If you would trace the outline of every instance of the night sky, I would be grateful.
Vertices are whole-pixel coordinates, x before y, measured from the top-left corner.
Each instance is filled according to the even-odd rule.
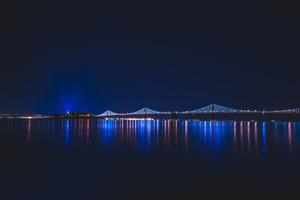
[[[117,112],[128,112],[135,111],[145,106],[160,111],[172,110],[177,111],[196,109],[214,103],[238,109],[264,109],[268,110],[294,108],[300,107],[299,80],[300,13],[296,5],[287,1],[206,1],[182,2],[170,1],[109,1],[110,3],[82,1],[81,3],[57,1],[9,1],[0,5],[0,69],[0,90],[1,94],[0,113],[62,113],[68,111],[76,111],[101,113],[108,109]]]

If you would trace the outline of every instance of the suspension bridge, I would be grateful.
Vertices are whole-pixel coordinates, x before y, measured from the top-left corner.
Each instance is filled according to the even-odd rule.
[[[181,112],[173,111],[167,111],[161,112],[163,111],[158,111],[145,107],[141,109],[134,112],[128,113],[118,113],[108,110],[101,114],[95,116],[100,117],[115,117],[128,116],[126,117],[134,116],[143,115],[141,116],[149,115],[153,115],[172,114],[174,113],[179,114],[212,114],[217,113],[215,114],[221,113],[225,113],[223,114],[230,113],[238,113],[243,114],[241,113],[248,114],[255,113],[260,114],[271,113],[275,114],[286,113],[300,113],[300,108],[289,109],[285,110],[276,110],[272,111],[258,110],[248,110],[236,109],[223,106],[215,104],[210,104],[210,105],[197,109],[189,111],[179,111]]]

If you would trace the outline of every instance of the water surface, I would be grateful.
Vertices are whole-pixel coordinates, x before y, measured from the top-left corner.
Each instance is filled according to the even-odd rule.
[[[144,120],[96,120],[76,119],[72,120],[46,119],[23,120],[15,119],[5,120],[1,119],[0,124],[1,170],[2,194],[13,199],[55,199],[70,198],[93,199],[156,199],[197,197],[198,198],[208,195],[212,198],[217,197],[220,193],[226,197],[239,199],[248,197],[255,198],[263,198],[272,196],[295,197],[300,177],[299,171],[300,163],[299,155],[300,129],[300,123],[288,122],[211,121],[166,121]]]

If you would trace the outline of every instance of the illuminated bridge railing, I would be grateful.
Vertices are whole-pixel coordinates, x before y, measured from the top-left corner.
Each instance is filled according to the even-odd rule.
[[[300,113],[300,108],[296,108],[294,109],[290,109],[282,110],[268,111],[264,111],[267,113]]]
[[[163,112],[158,111],[150,109],[146,107],[143,108],[135,112],[129,113],[128,114],[132,115],[147,114],[162,114]]]
[[[195,110],[180,112],[179,113],[183,114],[187,114],[204,113],[213,113],[211,112],[218,113],[238,113],[247,112],[251,112],[251,111],[235,109],[222,106],[216,104],[212,104]],[[258,111],[254,111],[252,112],[256,112]]]
[[[213,104],[214,106],[214,112],[219,113],[236,113],[249,112],[245,110],[240,110],[226,107],[215,104]]]
[[[212,112],[212,104],[207,106],[206,106],[202,108],[196,109],[191,111],[187,111],[179,112],[181,114],[197,113],[208,113]]]
[[[109,110],[108,110],[103,113],[99,115],[96,116],[100,116],[103,117],[108,116],[112,116],[121,115],[118,113],[116,113]]]
[[[215,104],[212,104],[201,108],[189,111],[176,112],[176,113],[181,114],[186,114],[205,113],[264,113],[300,113],[300,108],[291,109],[283,110],[268,111],[250,110],[242,110],[230,108]],[[173,113],[169,111],[163,112],[150,109],[150,108],[145,107],[137,111],[129,113],[116,113],[109,110],[97,116],[107,117],[112,116],[118,116],[137,115],[156,114],[169,114]]]

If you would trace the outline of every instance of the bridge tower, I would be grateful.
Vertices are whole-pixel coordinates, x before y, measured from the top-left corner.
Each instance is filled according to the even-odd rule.
[[[213,102],[212,107],[212,120],[215,120],[215,104]]]
[[[146,106],[144,109],[144,119],[146,120],[147,119],[146,110]]]

